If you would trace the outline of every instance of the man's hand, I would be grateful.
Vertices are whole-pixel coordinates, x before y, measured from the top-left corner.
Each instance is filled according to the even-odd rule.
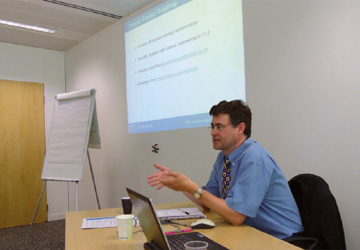
[[[180,173],[174,171],[167,167],[158,165],[159,164],[154,164],[155,168],[159,170],[158,172],[147,177],[148,181],[147,182],[151,187],[156,186],[158,186],[157,189],[158,190],[165,186],[175,191],[182,191],[193,192],[199,188],[199,186],[188,178],[188,177]]]
[[[151,187],[158,186],[157,189],[158,190],[160,189],[165,186],[160,182],[160,179],[162,179],[162,176],[167,174],[168,173],[172,171],[170,168],[162,166],[155,164],[154,163],[155,168],[159,169],[159,171],[147,177],[148,181],[147,182]]]

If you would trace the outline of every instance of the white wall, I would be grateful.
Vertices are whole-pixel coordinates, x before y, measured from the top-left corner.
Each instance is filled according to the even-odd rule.
[[[360,222],[358,218],[360,202],[359,166],[360,158],[360,70],[360,1],[258,1],[244,4],[247,98],[254,114],[253,123],[254,137],[270,150],[288,178],[300,173],[310,172],[323,177],[328,183],[338,203],[343,222],[348,249],[359,249],[360,243],[359,234]]]
[[[0,42],[0,79],[30,82],[38,82],[44,84],[45,104],[45,130],[46,140],[48,138],[55,101],[55,97],[57,94],[65,92],[65,76],[64,53],[60,52],[36,48],[5,43]],[[65,189],[64,183],[60,183],[48,182],[47,189],[47,202],[49,205],[49,214],[48,219],[51,220],[63,217],[67,202],[67,189]],[[64,190],[64,192],[58,191],[60,190]],[[36,208],[34,207],[34,213]]]
[[[310,172],[324,177],[337,199],[345,230],[348,249],[356,249],[360,245],[358,211],[360,204],[359,186],[360,112],[360,1],[262,1],[245,0],[244,5],[245,53],[247,100],[253,112],[253,139],[260,141],[274,156],[288,179],[299,173]],[[125,186],[130,187],[152,197],[155,202],[166,202],[184,200],[182,195],[169,190],[155,191],[146,185],[146,176],[153,172],[153,163],[157,163],[167,165],[190,176],[200,184],[205,184],[217,153],[212,150],[210,136],[207,128],[201,128],[133,135],[127,135],[127,124],[123,24],[122,20],[66,53],[66,87],[68,91],[92,88],[97,88],[97,104],[102,150],[90,150],[100,199],[103,207],[113,207],[120,206],[120,197],[126,195]],[[87,165],[83,180],[80,184],[80,209],[96,209],[96,202]],[[151,153],[151,145],[158,143],[160,148],[159,154]]]

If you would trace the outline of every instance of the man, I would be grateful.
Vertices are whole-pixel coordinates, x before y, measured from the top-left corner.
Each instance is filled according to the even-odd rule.
[[[211,209],[234,225],[246,224],[279,238],[283,239],[303,230],[299,212],[287,182],[282,172],[270,154],[258,143],[250,139],[251,133],[251,110],[242,100],[236,100],[228,102],[224,101],[212,107],[209,113],[213,116],[211,124],[211,131],[213,148],[220,151],[207,184],[201,188],[200,186],[183,174],[174,171],[169,168],[155,164],[158,172],[148,177],[147,183],[160,189],[165,186],[176,191],[181,191],[191,200],[205,209]]]

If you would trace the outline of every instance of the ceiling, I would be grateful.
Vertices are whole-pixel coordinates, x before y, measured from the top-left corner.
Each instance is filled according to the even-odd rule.
[[[52,0],[0,0],[0,19],[27,24],[39,26],[56,30],[55,34],[48,34],[37,31],[32,31],[0,24],[0,42],[22,45],[60,51],[66,51],[102,30],[123,18],[135,12],[145,6],[156,0]]]

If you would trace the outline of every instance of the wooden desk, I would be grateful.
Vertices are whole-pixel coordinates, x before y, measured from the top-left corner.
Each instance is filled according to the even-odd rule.
[[[113,208],[107,209],[96,210],[67,212],[66,217],[65,246],[67,250],[83,250],[96,249],[96,250],[119,249],[123,250],[126,249],[132,250],[139,249],[143,249],[143,244],[146,240],[145,235],[141,232],[134,234],[132,240],[118,240],[116,228],[88,229],[81,229],[82,222],[83,218],[115,216],[123,213],[122,208]],[[215,228],[209,229],[196,230],[222,245],[230,249],[238,250],[243,249],[275,249],[279,250],[284,249],[288,250],[295,249],[301,249],[246,225],[237,226],[233,226],[216,214],[211,212],[205,212],[206,216],[210,219],[215,222]],[[195,205],[190,202],[183,202],[181,203],[176,203],[155,205],[156,209],[174,208],[181,207],[194,207]],[[169,225],[163,225],[164,231],[171,231],[176,229]],[[180,220],[186,224],[190,224],[193,220]],[[134,232],[142,229],[138,226],[134,228]]]

